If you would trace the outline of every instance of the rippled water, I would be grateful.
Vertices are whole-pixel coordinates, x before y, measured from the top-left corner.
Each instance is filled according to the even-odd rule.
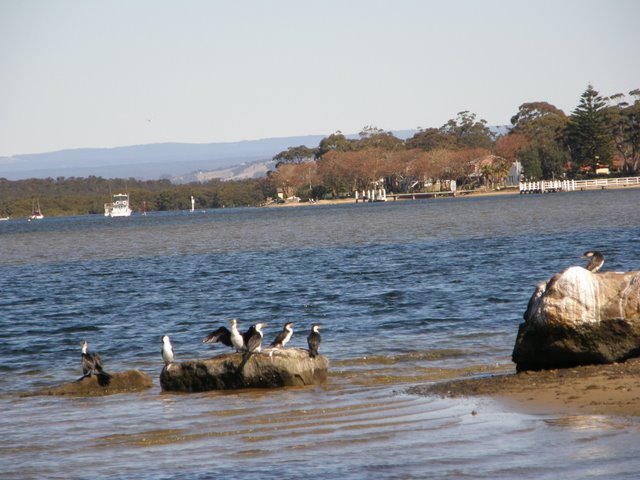
[[[640,464],[636,457],[640,422],[632,417],[534,416],[514,412],[489,399],[454,400],[407,395],[408,386],[457,377],[513,371],[510,356],[519,322],[536,283],[569,266],[582,263],[581,253],[590,248],[605,252],[608,270],[640,270],[640,189],[631,190],[397,202],[382,204],[168,213],[119,219],[99,217],[47,218],[41,222],[0,221],[0,468],[3,478],[239,478],[376,478],[578,478],[599,477],[634,478]],[[331,361],[329,383],[318,387],[180,395],[159,392],[160,335],[170,334],[178,360],[211,356],[225,349],[201,344],[204,334],[235,316],[243,328],[259,320],[267,321],[266,337],[270,340],[287,320],[297,323],[291,345],[304,347],[311,322],[322,323],[322,351]],[[85,337],[111,372],[138,368],[153,376],[156,386],[147,392],[98,398],[23,397],[19,394],[79,377],[79,342]]]

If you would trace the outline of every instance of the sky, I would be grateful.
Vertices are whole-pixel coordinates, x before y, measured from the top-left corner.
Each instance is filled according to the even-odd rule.
[[[571,114],[589,83],[604,96],[640,89],[640,2],[633,0],[389,0],[270,0],[217,1],[213,0],[0,0],[0,157],[86,147],[110,147],[170,142],[211,143],[314,134],[357,133],[366,125],[389,130],[439,127],[465,109],[492,125],[506,125],[524,102],[546,101]]]

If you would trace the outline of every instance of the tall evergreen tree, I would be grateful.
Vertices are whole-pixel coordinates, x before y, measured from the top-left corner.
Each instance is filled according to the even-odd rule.
[[[577,167],[599,163],[611,165],[613,144],[608,120],[606,100],[594,89],[592,85],[588,85],[587,89],[582,95],[578,107],[572,112],[567,127],[567,141],[573,160]]]

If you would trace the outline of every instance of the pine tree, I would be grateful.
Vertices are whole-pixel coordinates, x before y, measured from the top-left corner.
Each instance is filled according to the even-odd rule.
[[[567,140],[571,153],[572,158],[577,166],[592,165],[599,163],[611,165],[613,144],[610,132],[606,110],[607,106],[606,100],[599,95],[592,85],[588,85],[587,89],[582,95],[578,107],[572,112],[567,127]]]

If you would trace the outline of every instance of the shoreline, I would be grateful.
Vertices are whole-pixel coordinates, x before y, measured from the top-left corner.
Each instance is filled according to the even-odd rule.
[[[273,203],[273,204],[264,205],[261,207],[272,208],[292,207],[301,206],[324,205],[357,204],[354,198],[341,198],[343,199],[327,200],[319,200],[314,203],[306,202],[288,202],[277,204]],[[519,190],[516,188],[508,188],[510,189],[497,190],[493,190],[485,192],[467,192],[459,191],[455,197],[447,197],[445,198],[481,197],[519,194]],[[406,199],[402,200],[390,200],[385,203],[388,203],[414,201],[410,199]]]
[[[448,198],[460,198],[487,197],[509,195],[520,195],[520,190],[516,187],[511,188],[505,188],[501,190],[478,191],[468,192],[459,189],[455,197],[445,197]],[[303,202],[287,202],[279,204],[270,204],[261,206],[260,208],[275,208],[318,205],[329,205],[356,204],[355,199],[351,198],[342,198],[344,199],[326,200],[319,200],[315,203]],[[640,185],[628,185],[624,186],[611,186],[605,189],[591,189],[597,191],[620,190],[640,188]],[[386,202],[386,203],[414,201],[410,199],[392,200]],[[536,195],[545,195],[543,194],[533,194]]]
[[[479,378],[455,380],[427,385],[412,387],[409,393],[427,396],[433,395],[451,398],[466,397],[488,397],[518,411],[535,414],[568,414],[589,415],[640,416],[640,358],[634,358],[621,363],[582,366],[571,368],[553,370],[533,371]]]

